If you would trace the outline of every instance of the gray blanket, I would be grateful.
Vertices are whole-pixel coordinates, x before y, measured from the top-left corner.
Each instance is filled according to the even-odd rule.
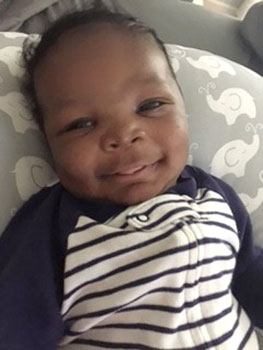
[[[21,24],[29,18],[40,12],[59,0],[18,0],[20,1],[14,0],[0,0],[0,31],[14,31],[21,26]]]
[[[11,0],[0,0],[0,14],[2,10],[3,12],[11,2]]]

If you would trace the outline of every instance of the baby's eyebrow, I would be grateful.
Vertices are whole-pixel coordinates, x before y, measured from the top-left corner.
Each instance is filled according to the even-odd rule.
[[[144,76],[137,76],[130,80],[129,83],[129,84],[133,85],[134,83],[135,85],[140,84],[146,85],[157,84],[159,85],[166,84],[166,79],[162,79],[161,77],[154,75],[146,75]]]
[[[163,91],[170,90],[169,85],[170,87],[170,79],[174,80],[170,74],[168,73],[170,72],[166,72],[163,74],[158,74],[150,72],[149,74],[137,75],[136,73],[136,76],[130,78],[127,82],[122,91],[128,90],[134,87],[134,88],[139,87],[143,87],[148,88],[146,87],[151,87],[163,90]]]
[[[45,113],[50,113],[51,111],[55,113],[62,112],[67,109],[70,108],[74,107],[74,105],[80,105],[78,104],[82,101],[86,103],[87,103],[88,99],[88,96],[85,96],[81,97],[79,96],[75,98],[71,97],[67,97],[63,98],[63,97],[56,98],[56,101],[50,105],[40,105],[41,110]]]

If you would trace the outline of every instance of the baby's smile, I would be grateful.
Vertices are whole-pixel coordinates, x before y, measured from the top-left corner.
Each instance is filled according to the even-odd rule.
[[[122,166],[117,170],[111,173],[104,175],[103,176],[107,179],[115,181],[125,181],[130,182],[147,181],[145,180],[151,176],[151,175],[155,170],[158,165],[159,161],[155,161],[157,162],[149,163],[140,163],[136,164],[136,163],[123,166]]]

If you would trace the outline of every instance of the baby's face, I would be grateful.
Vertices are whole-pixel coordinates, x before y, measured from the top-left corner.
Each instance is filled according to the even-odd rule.
[[[55,162],[57,174],[65,188],[78,197],[85,199],[108,200],[118,203],[132,205],[156,196],[175,184],[186,163],[188,151],[188,135],[183,101],[176,83],[170,72],[164,55],[155,43],[148,39],[121,32],[109,26],[91,34],[76,32],[67,33],[51,50],[37,69],[35,75],[35,83],[38,100],[43,112],[45,133]]]

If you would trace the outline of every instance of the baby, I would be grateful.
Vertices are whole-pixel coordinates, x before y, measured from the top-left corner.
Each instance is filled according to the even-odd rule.
[[[36,119],[44,133],[51,152],[60,182],[34,195],[21,209],[6,229],[0,243],[0,350],[83,350],[119,349],[148,350],[224,350],[259,349],[252,325],[263,327],[262,286],[262,251],[253,247],[251,225],[247,214],[237,196],[229,186],[199,169],[186,165],[188,154],[188,132],[183,99],[163,44],[154,31],[130,16],[101,9],[93,9],[71,14],[57,21],[43,36],[32,57],[27,58],[27,77],[26,90],[30,95]]]

